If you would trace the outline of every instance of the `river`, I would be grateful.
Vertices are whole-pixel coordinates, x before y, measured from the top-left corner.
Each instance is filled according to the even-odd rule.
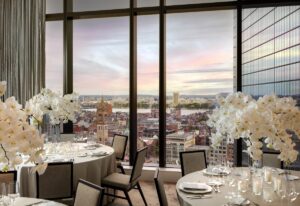
[[[208,111],[208,109],[181,109],[181,115],[188,115],[196,113],[202,113]],[[120,112],[124,112],[128,113],[129,112],[129,108],[113,108],[113,113]],[[140,113],[150,113],[151,111],[151,109],[138,109],[137,112]],[[90,109],[82,109],[85,111],[91,111],[96,112],[96,109],[92,108]],[[170,109],[167,109],[167,113],[170,113]]]

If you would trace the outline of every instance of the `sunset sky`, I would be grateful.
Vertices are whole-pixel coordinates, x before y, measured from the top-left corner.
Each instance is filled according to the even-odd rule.
[[[213,12],[205,12],[174,14],[167,14],[167,96],[178,90],[179,94],[196,95],[216,94],[223,92],[233,92],[233,56],[234,50],[233,11],[215,11]],[[116,17],[105,19],[87,19],[74,21],[74,91],[82,94],[129,95],[129,17]],[[159,34],[158,15],[138,16],[138,94],[158,95],[158,76]],[[46,41],[46,86],[55,90],[62,90],[62,22],[47,22]]]

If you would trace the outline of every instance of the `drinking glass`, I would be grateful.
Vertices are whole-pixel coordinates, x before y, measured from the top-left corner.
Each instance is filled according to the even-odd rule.
[[[16,198],[20,197],[19,191],[20,191],[19,187],[19,183],[17,182],[10,182],[9,184],[8,182],[7,189],[7,193],[9,198],[10,198],[12,206],[13,205],[14,205]]]
[[[264,173],[264,181],[270,184],[272,183],[272,173],[271,168],[266,167],[265,166],[263,171]]]
[[[264,184],[263,187],[263,198],[266,202],[270,203],[273,202],[274,198],[274,190],[272,186],[273,185],[271,185],[267,183],[268,184]]]
[[[289,181],[288,193],[289,201],[292,202],[296,200],[299,194],[296,189],[296,186],[294,181]]]
[[[286,198],[287,196],[287,188],[288,190],[287,181],[283,178],[282,177],[276,181],[279,181],[275,184],[277,184],[276,187],[277,190],[276,191],[278,196],[282,199]]]
[[[263,180],[262,176],[258,175],[254,175],[252,179],[252,190],[255,195],[261,195],[262,193],[263,184]]]

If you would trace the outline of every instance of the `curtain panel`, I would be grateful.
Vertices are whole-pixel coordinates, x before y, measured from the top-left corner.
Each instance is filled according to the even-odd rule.
[[[23,104],[34,95],[40,92],[41,88],[43,88],[45,84],[45,0],[0,0],[0,81],[7,80],[7,91],[4,97],[15,96],[18,101]]]

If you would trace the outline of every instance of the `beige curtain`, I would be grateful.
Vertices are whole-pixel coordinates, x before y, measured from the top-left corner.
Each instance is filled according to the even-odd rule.
[[[45,77],[45,0],[0,0],[0,81],[3,80],[7,81],[7,87],[6,97],[15,96],[20,103],[24,104],[26,100],[30,99],[34,94],[39,93],[40,89],[44,87]]]

